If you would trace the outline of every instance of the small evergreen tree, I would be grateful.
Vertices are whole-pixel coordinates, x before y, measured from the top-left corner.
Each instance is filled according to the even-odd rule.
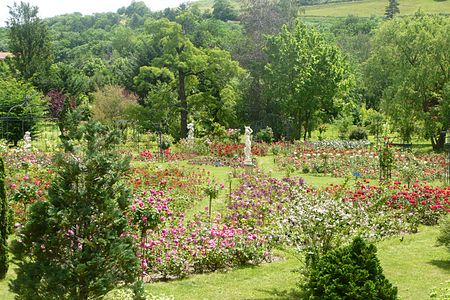
[[[8,261],[8,251],[7,247],[8,231],[8,205],[6,195],[4,182],[5,176],[5,172],[4,167],[3,160],[4,159],[0,158],[0,279],[4,279],[8,270],[9,266]]]
[[[109,130],[99,123],[89,121],[83,125],[79,125],[69,130],[63,141],[65,151],[56,155],[56,174],[48,193],[48,201],[37,203],[30,207],[30,214],[28,222],[20,231],[12,245],[12,251],[17,267],[17,277],[10,285],[10,289],[17,294],[16,299],[91,299],[100,297],[121,284],[129,284],[135,281],[140,271],[139,261],[135,254],[132,238],[127,235],[128,224],[124,212],[129,196],[128,190],[122,185],[121,180],[129,166],[129,160],[122,157],[113,149],[119,140],[118,132]]]
[[[371,244],[368,245],[362,238],[356,238],[351,245],[333,250],[322,256],[312,265],[312,269],[309,274],[307,288],[310,293],[310,299],[339,299],[360,300],[391,299],[397,299],[397,288],[393,286],[385,277],[381,266],[376,254],[376,247]]]
[[[389,0],[389,3],[385,11],[385,18],[387,19],[391,19],[395,16],[393,15],[400,13],[398,0]]]

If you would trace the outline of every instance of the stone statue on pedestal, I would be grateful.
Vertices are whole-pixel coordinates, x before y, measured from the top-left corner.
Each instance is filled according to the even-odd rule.
[[[253,165],[251,153],[251,135],[253,132],[253,131],[250,127],[246,126],[245,127],[245,145],[244,152],[245,156],[244,165],[248,166],[252,166]]]
[[[194,127],[194,123],[190,122],[192,123],[187,124],[188,133],[187,140],[189,141],[193,141],[194,139],[194,131],[195,131]]]

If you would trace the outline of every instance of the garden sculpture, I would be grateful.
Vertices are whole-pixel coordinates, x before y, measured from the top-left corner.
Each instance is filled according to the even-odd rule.
[[[244,152],[245,156],[244,165],[248,166],[252,166],[253,165],[252,161],[251,152],[251,135],[253,132],[253,131],[250,127],[246,126],[245,127],[245,145]]]

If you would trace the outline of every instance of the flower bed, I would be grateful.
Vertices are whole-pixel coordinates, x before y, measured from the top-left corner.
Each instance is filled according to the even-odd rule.
[[[183,213],[175,214],[170,210],[171,198],[164,199],[164,193],[152,190],[141,197],[135,199],[129,210],[129,217],[130,223],[135,230],[133,234],[139,246],[139,250],[137,254],[141,261],[144,274],[154,279],[159,278],[179,278],[191,273],[201,273],[241,265],[247,263],[258,263],[269,257],[267,241],[259,234],[258,230],[248,230],[231,226],[218,214],[212,221],[208,220],[205,214],[196,215],[193,220],[185,220]]]

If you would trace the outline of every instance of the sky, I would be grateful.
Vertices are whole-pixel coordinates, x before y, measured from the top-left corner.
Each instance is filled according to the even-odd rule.
[[[39,7],[39,17],[42,18],[50,17],[63,14],[75,12],[79,12],[83,14],[89,14],[101,12],[116,12],[120,7],[127,6],[131,3],[131,0],[24,0],[24,2],[29,2],[31,5]],[[183,2],[187,2],[184,0],[139,0],[146,3],[147,6],[153,11],[160,10],[169,7],[176,7]],[[12,6],[15,0],[0,0],[0,27],[5,26],[5,22],[9,16],[9,11],[8,6]],[[20,2],[20,0],[16,0],[16,2]]]

